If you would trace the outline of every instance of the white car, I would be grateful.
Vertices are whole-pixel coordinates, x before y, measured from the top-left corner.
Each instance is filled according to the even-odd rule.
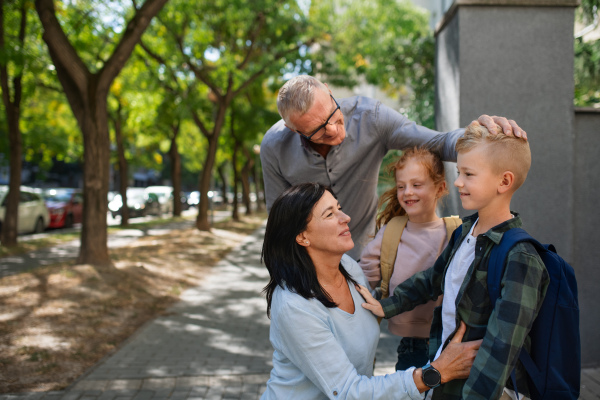
[[[33,189],[25,186],[21,186],[19,198],[17,229],[18,233],[31,233],[29,232],[39,233],[43,232],[47,227],[50,221],[48,209],[42,196]],[[0,186],[0,228],[3,223],[6,209],[6,197],[8,193],[8,186]]]
[[[173,214],[173,188],[169,186],[149,186],[144,190],[148,194],[152,193],[156,195],[160,204],[162,213]]]

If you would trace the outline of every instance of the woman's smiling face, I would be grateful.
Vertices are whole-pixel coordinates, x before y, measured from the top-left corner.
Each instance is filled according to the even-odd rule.
[[[315,205],[312,212],[310,220],[305,231],[298,235],[297,240],[299,244],[305,246],[311,256],[318,254],[343,254],[352,249],[354,245],[348,224],[350,220],[349,216],[343,212],[337,200],[329,191],[325,191],[322,197]]]

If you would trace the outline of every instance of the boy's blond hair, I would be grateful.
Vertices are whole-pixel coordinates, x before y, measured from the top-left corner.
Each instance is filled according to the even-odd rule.
[[[514,174],[515,179],[512,192],[516,191],[525,181],[531,165],[531,154],[528,141],[524,139],[510,135],[500,134],[491,134],[485,126],[475,124],[471,124],[467,128],[463,136],[457,140],[456,149],[457,153],[462,153],[467,152],[480,145],[486,145],[487,151],[486,151],[489,162],[493,169],[497,173],[501,173],[508,170]],[[497,130],[501,133],[501,128],[497,125]]]

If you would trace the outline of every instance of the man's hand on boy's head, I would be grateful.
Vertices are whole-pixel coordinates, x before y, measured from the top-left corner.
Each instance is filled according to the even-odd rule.
[[[525,131],[520,128],[514,120],[509,120],[503,117],[484,115],[479,116],[478,120],[472,122],[471,124],[475,124],[482,125],[486,127],[490,133],[494,134],[501,133],[497,131],[496,125],[499,125],[502,129],[504,134],[509,135],[513,135],[517,137],[521,137],[527,141],[527,135]]]
[[[361,285],[355,285],[356,289],[367,302],[362,304],[362,307],[370,311],[378,317],[384,317],[383,309],[379,301],[373,298],[369,290],[365,287]]]

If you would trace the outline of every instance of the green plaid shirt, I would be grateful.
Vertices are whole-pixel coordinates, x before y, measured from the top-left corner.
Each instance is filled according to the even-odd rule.
[[[487,286],[488,261],[492,247],[499,244],[505,231],[522,226],[519,214],[512,212],[515,217],[496,226],[476,238],[475,257],[467,272],[456,299],[456,327],[462,319],[467,327],[463,341],[484,339],[467,380],[453,380],[434,389],[433,399],[499,399],[505,386],[512,388],[509,375],[516,366],[517,387],[520,393],[530,396],[525,370],[518,359],[521,348],[531,349],[528,333],[543,301],[550,280],[546,269],[531,243],[524,242],[517,244],[508,254],[507,263],[501,285],[501,294],[494,308],[490,301]],[[432,267],[425,271],[416,274],[398,286],[391,297],[380,301],[387,319],[438,297],[444,293],[445,276],[449,263],[479,216],[475,214],[463,220],[461,237],[455,242],[451,241]],[[430,358],[434,357],[441,343],[442,329],[441,306],[435,309],[430,335]],[[455,335],[453,331],[443,346]]]

